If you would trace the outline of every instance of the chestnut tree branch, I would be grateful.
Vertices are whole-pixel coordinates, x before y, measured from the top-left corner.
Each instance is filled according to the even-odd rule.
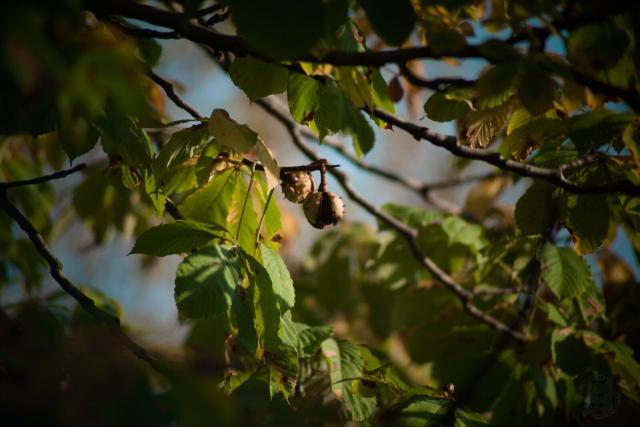
[[[623,180],[595,185],[579,185],[566,178],[564,173],[570,169],[575,169],[579,162],[571,162],[571,168],[563,166],[557,169],[545,168],[509,159],[496,152],[478,149],[458,144],[457,139],[451,136],[447,136],[433,132],[427,128],[411,123],[381,109],[374,109],[372,114],[376,117],[395,127],[399,128],[408,133],[417,140],[425,140],[450,152],[459,157],[482,161],[503,170],[516,173],[523,176],[545,180],[569,192],[579,194],[598,194],[621,193],[637,197],[640,196],[640,187],[627,180]]]
[[[178,107],[182,109],[191,115],[195,119],[202,119],[203,117],[192,107],[180,98],[177,94],[172,84],[152,71],[150,67],[147,67],[146,73],[148,77],[162,88],[169,99]]]
[[[4,182],[0,182],[0,192],[10,188],[32,185],[36,185],[50,181],[67,177],[67,176],[82,170],[86,168],[86,164],[81,163],[71,168],[35,178],[31,179],[14,181]]]

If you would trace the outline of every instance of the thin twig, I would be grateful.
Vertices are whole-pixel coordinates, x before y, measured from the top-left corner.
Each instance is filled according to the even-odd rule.
[[[47,175],[31,179],[25,180],[21,180],[6,182],[0,182],[0,190],[23,186],[34,185],[46,182],[53,180],[64,178],[69,175],[82,170],[86,168],[86,164],[81,163],[73,167]]]
[[[386,224],[406,240],[414,256],[420,263],[427,270],[441,283],[458,297],[467,313],[495,329],[506,334],[515,340],[521,342],[525,342],[529,339],[521,332],[514,330],[499,320],[482,311],[472,303],[473,293],[458,283],[432,260],[423,254],[419,246],[417,238],[418,234],[416,230],[377,208],[353,188],[347,175],[335,168],[329,171],[340,184],[351,199],[371,214]],[[309,158],[314,161],[320,160],[304,142],[299,130],[299,126],[267,99],[261,99],[255,102],[287,128],[295,145]]]
[[[401,73],[406,79],[410,83],[415,86],[427,88],[435,91],[439,91],[448,86],[459,86],[466,87],[471,86],[476,82],[460,78],[441,78],[428,80],[413,73],[405,63],[400,63],[398,66]]]
[[[258,226],[256,232],[255,245],[256,249],[258,245],[260,240],[260,235],[263,224],[273,195],[275,188],[273,188],[269,191],[268,195]]]
[[[43,237],[30,221],[26,218],[8,198],[6,192],[6,186],[0,189],[0,207],[16,222],[29,238],[37,251],[50,267],[50,275],[68,295],[75,299],[86,312],[102,322],[111,330],[121,343],[125,346],[136,356],[160,372],[164,371],[158,360],[124,333],[120,325],[120,320],[115,316],[99,308],[94,301],[64,276],[62,263],[53,255]],[[47,181],[46,176],[41,179],[34,179],[34,183]]]
[[[198,112],[179,97],[175,91],[174,86],[169,82],[153,72],[151,68],[147,68],[146,72],[149,78],[156,83],[163,89],[167,96],[174,104],[188,113],[196,119],[201,119],[203,118]]]

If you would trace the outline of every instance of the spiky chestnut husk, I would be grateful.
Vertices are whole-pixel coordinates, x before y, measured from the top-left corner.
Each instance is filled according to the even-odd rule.
[[[306,171],[295,171],[283,174],[282,179],[282,190],[286,199],[294,203],[301,203],[315,191],[315,184],[312,175]]]
[[[312,194],[304,201],[303,208],[304,214],[311,225],[316,228],[323,229],[331,225],[334,225],[343,218],[345,210],[343,200],[333,192],[317,192]]]

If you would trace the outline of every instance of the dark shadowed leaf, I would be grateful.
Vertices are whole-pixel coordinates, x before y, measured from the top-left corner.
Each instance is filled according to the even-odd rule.
[[[239,36],[251,46],[266,56],[277,59],[296,58],[306,54],[323,36],[330,17],[329,3],[319,0],[286,0],[282,1],[266,0],[257,2],[250,0],[230,0],[232,18],[237,27]]]
[[[608,235],[610,218],[607,197],[603,195],[572,195],[567,197],[568,225],[574,241],[574,247],[579,254],[587,254],[596,250],[603,242]]]
[[[555,203],[553,199],[554,186],[542,181],[535,181],[534,183],[516,203],[515,214],[516,224],[522,233],[528,235],[542,234],[548,229],[557,213],[555,210]]]
[[[540,115],[552,108],[556,92],[557,85],[553,79],[545,72],[535,64],[524,63],[522,76],[519,82],[517,91],[519,99],[523,106],[533,115]]]
[[[286,68],[249,57],[238,57],[232,64],[229,71],[229,74],[235,85],[242,89],[252,102],[269,95],[283,92],[287,87],[287,83],[289,72]]]
[[[366,12],[368,18],[376,32],[386,42],[391,45],[400,45],[408,38],[412,31],[415,24],[416,18],[414,10],[410,0],[397,0],[392,3],[384,0],[358,0],[359,3]]]

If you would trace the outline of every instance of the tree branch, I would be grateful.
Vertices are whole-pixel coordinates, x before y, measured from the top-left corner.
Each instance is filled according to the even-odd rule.
[[[2,191],[11,188],[23,186],[34,185],[47,182],[53,180],[60,179],[86,168],[86,164],[81,163],[73,167],[47,175],[31,179],[6,182],[0,182],[0,191]]]
[[[334,176],[352,200],[401,235],[407,242],[413,254],[423,267],[427,269],[435,278],[458,297],[467,313],[495,329],[506,334],[515,340],[521,342],[525,342],[529,339],[522,333],[517,331],[481,310],[472,303],[473,293],[458,283],[428,257],[422,253],[417,240],[417,231],[377,208],[355,190],[351,185],[347,175],[333,168],[330,173]],[[301,135],[299,126],[289,118],[267,99],[261,99],[255,102],[287,128],[294,143],[308,158],[314,161],[319,161],[318,157],[304,143]]]
[[[5,185],[0,190],[0,207],[16,222],[29,238],[40,255],[49,265],[51,277],[55,280],[66,293],[76,300],[85,311],[106,325],[114,334],[118,340],[140,359],[146,362],[160,373],[164,371],[157,359],[150,354],[142,347],[136,343],[127,335],[123,331],[120,325],[120,320],[115,316],[99,308],[92,299],[85,294],[62,274],[62,264],[52,253],[43,237],[34,226],[17,208],[8,198],[5,190],[10,187]],[[45,182],[53,178],[51,176],[33,179],[32,183]]]
[[[414,86],[427,88],[435,91],[439,91],[446,87],[451,85],[465,87],[471,86],[475,84],[475,81],[458,78],[441,78],[428,80],[415,74],[407,67],[406,63],[399,63],[398,66],[401,74]]]
[[[450,152],[459,157],[482,161],[506,171],[514,172],[522,176],[545,180],[569,192],[579,194],[597,194],[622,193],[636,197],[640,196],[640,187],[627,180],[618,181],[596,185],[579,185],[567,179],[563,173],[569,169],[563,166],[557,169],[544,168],[506,158],[498,153],[469,147],[458,144],[456,138],[435,133],[426,128],[404,120],[383,110],[375,109],[371,114],[391,125],[401,129],[408,133],[417,140],[425,140]],[[575,168],[576,163],[572,162],[571,168]]]
[[[201,119],[203,118],[198,112],[179,97],[175,91],[174,86],[169,82],[163,78],[153,72],[149,66],[146,71],[147,76],[153,81],[161,87],[164,91],[169,99],[178,107],[190,114],[193,118],[197,119]]]

